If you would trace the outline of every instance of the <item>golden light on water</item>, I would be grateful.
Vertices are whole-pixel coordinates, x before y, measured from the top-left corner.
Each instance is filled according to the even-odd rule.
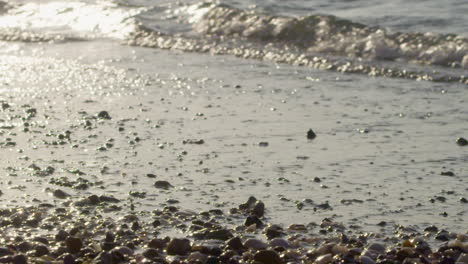
[[[12,10],[6,15],[0,17],[0,28],[19,28],[25,30],[29,30],[46,29],[52,33],[63,33],[72,30],[84,34],[90,34],[99,37],[109,37],[122,39],[134,29],[135,23],[131,18],[137,14],[145,10],[144,8],[130,9],[125,9],[109,4],[101,5],[97,4],[93,5],[77,2],[50,2],[48,3],[28,3]]]

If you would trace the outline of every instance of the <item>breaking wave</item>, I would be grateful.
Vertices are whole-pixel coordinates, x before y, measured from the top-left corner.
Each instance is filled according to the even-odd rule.
[[[455,34],[393,32],[384,28],[374,27],[329,15],[322,14],[299,17],[282,16],[237,8],[228,5],[209,2],[202,2],[190,5],[178,4],[147,6],[107,2],[87,3],[75,1],[64,2],[28,3],[15,7],[0,1],[0,40],[36,42],[57,41],[90,40],[97,38],[111,38],[123,41],[127,45],[166,49],[174,49],[192,52],[218,54],[228,54],[243,58],[267,60],[279,63],[286,63],[342,72],[432,81],[468,83],[466,72],[468,68],[468,39]]]

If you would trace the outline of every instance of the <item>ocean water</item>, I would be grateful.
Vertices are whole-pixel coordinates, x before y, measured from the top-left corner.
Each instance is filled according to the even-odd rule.
[[[142,1],[26,1],[0,1],[0,70],[2,100],[18,106],[29,104],[48,114],[36,123],[58,131],[75,128],[77,148],[59,146],[40,148],[42,141],[28,134],[8,133],[1,134],[19,138],[18,148],[2,148],[1,168],[16,175],[2,180],[7,188],[0,198],[15,204],[28,203],[32,198],[44,201],[54,199],[45,192],[23,192],[29,189],[58,188],[47,179],[23,179],[15,174],[29,175],[31,162],[45,168],[51,162],[72,180],[74,176],[67,172],[79,167],[86,171],[85,180],[102,180],[105,187],[85,191],[65,189],[77,198],[94,193],[112,194],[124,201],[130,190],[148,193],[147,198],[134,202],[137,206],[150,210],[167,199],[176,199],[181,207],[196,210],[235,207],[252,195],[266,202],[269,218],[281,224],[319,222],[326,216],[349,224],[366,226],[362,231],[382,229],[376,223],[416,225],[421,228],[434,224],[461,233],[466,227],[467,206],[463,202],[467,189],[467,149],[454,143],[459,136],[467,138],[468,94],[468,32],[468,4],[462,0],[436,1],[344,1]],[[95,113],[107,109],[118,122],[96,126],[96,132],[76,129],[83,112]],[[144,176],[154,172],[177,187],[174,191],[155,191],[152,179]],[[104,152],[94,151],[111,137],[116,147]],[[183,140],[200,138],[206,142],[201,145],[182,144]],[[127,124],[131,134],[119,134],[114,127]],[[312,127],[318,136],[314,141],[307,140],[305,134]],[[143,143],[128,146],[128,140],[139,135]],[[12,114],[0,118],[7,123]]]
[[[193,52],[219,54],[230,54],[240,57],[258,59],[352,73],[361,73],[373,76],[383,76],[441,81],[467,82],[465,75],[468,66],[466,24],[467,4],[463,0],[407,2],[403,1],[384,1],[380,3],[361,1],[213,1],[202,2],[126,1],[14,1],[2,4],[4,12],[0,19],[3,39],[16,39],[25,41],[64,40],[88,40],[98,38],[112,38],[125,41],[129,45],[181,50]]]

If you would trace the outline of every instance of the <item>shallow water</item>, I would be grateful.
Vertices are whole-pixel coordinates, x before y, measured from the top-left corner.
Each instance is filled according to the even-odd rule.
[[[2,144],[3,194],[0,198],[8,207],[45,202],[62,203],[49,192],[59,188],[71,194],[73,200],[93,194],[110,194],[120,199],[125,212],[132,202],[138,210],[152,210],[175,200],[177,206],[196,211],[218,207],[226,211],[245,201],[252,195],[266,203],[268,219],[280,224],[320,222],[325,216],[366,231],[393,230],[394,224],[411,225],[422,228],[433,224],[450,230],[463,232],[466,228],[467,205],[458,199],[466,196],[466,163],[468,159],[466,148],[456,145],[455,140],[466,135],[467,100],[466,85],[458,83],[439,83],[352,75],[238,58],[123,46],[111,41],[97,40],[56,44],[34,44],[2,42],[5,51],[1,55],[2,100],[12,106],[2,112],[3,142],[14,141],[16,145]],[[24,132],[25,123],[21,119],[29,108],[37,108],[37,115],[28,121],[29,131]],[[157,180],[167,180],[175,187],[168,190],[156,189],[153,184]],[[88,182],[89,188],[84,191],[62,185],[77,182]],[[107,110],[113,119],[100,121],[93,118],[101,110]],[[43,171],[48,165],[56,168],[53,174],[45,176],[37,172],[32,163]],[[70,140],[59,144],[58,135],[71,131]],[[307,140],[306,131],[312,128],[318,136],[315,140]],[[131,191],[146,192],[146,198],[136,198],[129,195]],[[184,140],[204,140],[204,144],[183,144]],[[441,172],[453,171],[454,176],[442,176]],[[376,226],[381,221],[388,222],[387,227]],[[332,209],[321,209],[327,202]],[[78,176],[76,168],[85,174]],[[86,127],[85,120],[92,124]]]

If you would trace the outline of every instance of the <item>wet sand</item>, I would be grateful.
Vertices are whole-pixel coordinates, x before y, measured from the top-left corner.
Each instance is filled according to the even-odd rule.
[[[269,261],[260,263],[305,262],[330,263],[316,258],[329,254],[344,257],[354,247],[367,248],[375,241],[384,243],[387,250],[398,245],[416,250],[417,236],[422,236],[436,250],[444,240],[449,240],[452,259],[466,252],[466,176],[467,148],[456,144],[456,140],[466,135],[467,100],[466,85],[407,81],[340,74],[219,56],[209,57],[192,54],[119,46],[113,43],[97,41],[55,44],[8,44],[9,49],[0,55],[2,103],[1,124],[2,195],[5,243],[15,244],[14,252],[42,258],[47,255],[64,258],[62,253],[53,251],[55,236],[61,229],[69,233],[65,236],[77,237],[94,249],[88,255],[61,240],[57,241],[73,259],[95,259],[104,249],[92,246],[106,239],[106,232],[122,233],[115,246],[124,246],[132,250],[130,259],[142,260],[141,254],[148,248],[156,249],[153,258],[167,258],[170,237],[189,237],[193,246],[200,239],[212,239],[208,233],[218,229],[223,239],[240,236],[244,246],[250,236],[272,242],[263,235],[270,224],[279,224],[299,257],[269,252]],[[244,224],[252,209],[241,205],[251,196],[263,202],[267,210],[258,218],[266,225]],[[38,236],[46,237],[49,253],[43,254],[19,249],[18,235],[29,241]],[[340,249],[319,249],[326,242],[343,245]],[[193,247],[175,255],[183,259],[192,251],[202,251]],[[254,258],[262,246],[245,255],[246,261]],[[307,140],[308,129],[312,129],[318,137]],[[219,257],[219,252],[203,251],[206,256]],[[200,227],[207,228],[200,237],[193,234]],[[248,250],[243,247],[235,249],[241,256]],[[363,263],[359,252],[350,257]],[[159,243],[148,245],[155,238],[163,239]],[[85,230],[99,230],[94,237]],[[436,261],[447,255],[446,247]],[[342,233],[357,239],[345,240]],[[220,249],[225,242],[213,242]],[[205,223],[215,221],[214,227]]]

